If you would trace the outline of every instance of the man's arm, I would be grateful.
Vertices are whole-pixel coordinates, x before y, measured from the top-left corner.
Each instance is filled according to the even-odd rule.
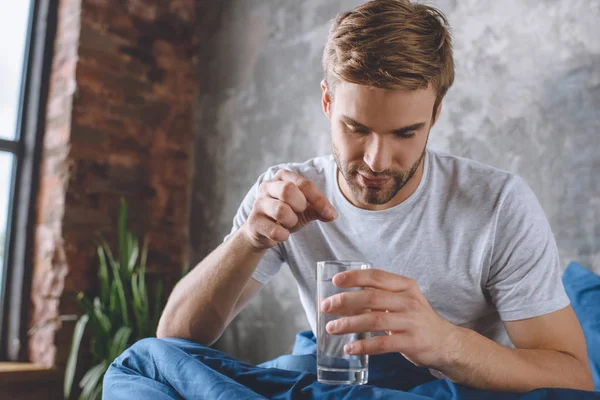
[[[243,221],[235,233],[215,250],[177,284],[170,296],[161,317],[157,331],[157,337],[181,337],[209,345],[215,342],[232,319],[262,286],[251,278],[256,267],[268,250],[288,239],[290,235],[314,220],[318,219],[324,222],[332,222],[336,217],[336,211],[323,194],[309,181],[297,173],[280,169],[272,179],[263,181],[247,198],[250,202],[251,211],[243,211],[239,218]]]
[[[171,294],[163,312],[157,330],[157,337],[180,337],[196,341],[209,346],[218,339],[229,322],[242,307],[235,307],[242,296],[241,306],[260,289],[250,278],[256,266],[264,254],[266,250],[258,250],[249,244],[240,229],[228,240],[217,248],[177,284]]]
[[[486,288],[492,302],[505,322],[505,327],[516,349],[501,346],[471,331],[463,330],[458,339],[462,343],[446,373],[451,379],[473,386],[495,390],[524,391],[542,387],[557,387],[593,389],[587,358],[585,340],[578,321],[568,301],[561,279],[560,257],[552,231],[542,208],[533,191],[523,179],[514,177],[504,185],[497,209],[496,225],[490,252],[490,264]]]
[[[455,382],[480,389],[502,391],[528,391],[536,388],[553,387],[594,390],[586,354],[585,340],[578,321],[570,306],[541,316],[505,323],[508,333],[517,349],[504,347],[471,330],[453,325],[435,313],[413,279],[380,270],[365,270],[347,271],[334,276],[333,283],[339,287],[368,287],[372,289],[343,293],[325,299],[321,305],[322,311],[345,316],[327,324],[326,329],[331,334],[385,331],[388,335],[353,342],[345,346],[347,354],[379,354],[391,352],[399,352],[416,365],[436,369]],[[361,313],[366,307],[372,312]]]
[[[232,312],[229,317],[226,323],[226,327],[246,306],[260,291],[264,286],[262,283],[254,279],[250,279],[247,283],[243,291],[240,295],[238,300],[235,305]]]
[[[542,316],[516,321],[505,322],[505,327],[516,349],[505,347],[471,330],[461,328],[457,331],[455,351],[449,355],[449,361],[439,369],[452,381],[480,389],[522,392],[545,387],[554,387],[593,390],[593,384],[588,361],[584,335],[572,308],[568,307]]]

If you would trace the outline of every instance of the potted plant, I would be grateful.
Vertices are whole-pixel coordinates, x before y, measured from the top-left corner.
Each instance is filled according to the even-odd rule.
[[[86,331],[91,334],[90,349],[92,357],[92,367],[88,369],[79,383],[81,390],[79,400],[102,399],[102,383],[104,375],[112,361],[131,345],[142,338],[154,336],[163,307],[163,289],[162,282],[157,282],[154,301],[150,301],[146,284],[146,264],[148,249],[146,239],[140,249],[139,240],[127,228],[127,203],[122,199],[120,203],[118,218],[118,253],[113,253],[105,240],[100,236],[97,246],[98,264],[98,295],[92,299],[80,291],[77,296],[83,311],[75,326],[71,348],[66,367],[64,383],[64,399],[70,398],[77,365],[77,360],[83,335]]]

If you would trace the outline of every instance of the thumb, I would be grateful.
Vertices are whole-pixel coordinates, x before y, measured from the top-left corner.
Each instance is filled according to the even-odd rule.
[[[314,208],[310,207],[298,215],[299,217],[299,223],[293,229],[291,232],[295,232],[301,229],[308,224],[313,221],[318,220],[325,222],[330,222],[338,218],[337,213],[335,218],[328,218],[321,216]]]
[[[321,218],[320,214],[313,208],[312,207],[308,207],[304,212],[304,216],[307,224],[318,219]]]
[[[319,220],[323,222],[331,222],[339,218],[339,214],[334,209],[334,213],[335,213],[333,217],[326,217],[319,213],[313,208],[312,207],[306,210],[308,214],[309,221]]]

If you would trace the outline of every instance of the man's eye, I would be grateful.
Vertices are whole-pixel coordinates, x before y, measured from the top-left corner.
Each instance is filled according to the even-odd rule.
[[[397,132],[396,137],[404,139],[409,139],[415,136],[416,133],[414,131],[412,132],[398,133]]]
[[[369,132],[363,129],[357,128],[347,125],[347,130],[351,133],[359,135],[365,135]]]

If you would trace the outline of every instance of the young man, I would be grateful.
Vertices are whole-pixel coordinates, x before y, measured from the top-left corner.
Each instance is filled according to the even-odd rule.
[[[333,155],[298,164],[278,165],[262,175],[243,201],[227,239],[180,282],[171,295],[160,322],[157,336],[185,338],[207,345],[214,343],[229,323],[286,262],[298,283],[302,303],[314,333],[317,306],[326,312],[348,315],[327,327],[329,333],[387,332],[353,344],[345,350],[352,354],[400,353],[414,364],[441,373],[454,382],[485,390],[524,391],[542,387],[592,389],[584,336],[562,286],[558,252],[553,235],[538,201],[526,183],[515,175],[468,160],[433,152],[426,147],[430,132],[442,110],[442,100],[454,81],[454,68],[450,36],[444,16],[433,8],[403,0],[376,0],[338,16],[330,32],[323,58],[322,106],[331,123]],[[315,262],[330,259],[352,259],[369,261],[378,269],[348,272],[335,277],[337,286],[374,288],[335,296],[315,305]],[[355,315],[366,307],[373,312]]]

